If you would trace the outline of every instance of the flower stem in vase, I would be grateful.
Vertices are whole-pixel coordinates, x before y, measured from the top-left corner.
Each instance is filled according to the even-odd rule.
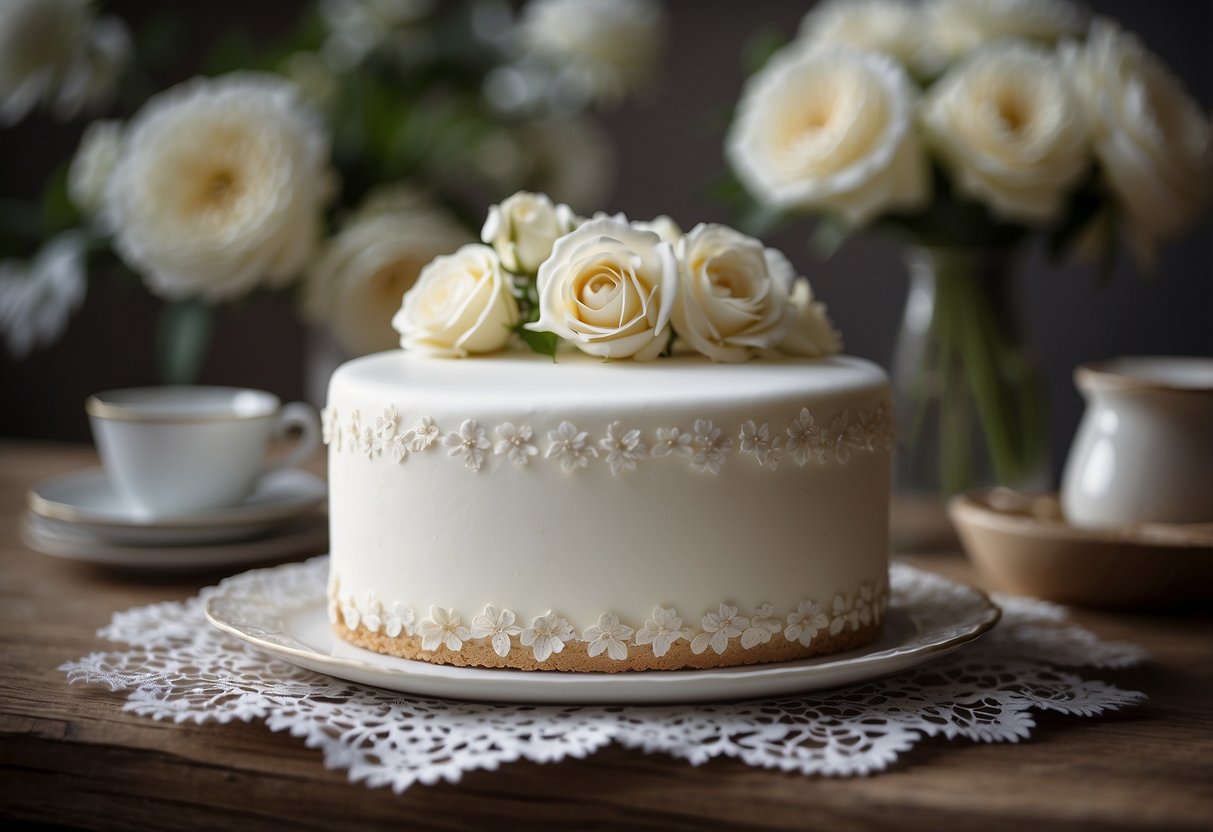
[[[1004,248],[914,248],[907,257],[912,282],[892,370],[901,436],[896,481],[899,491],[950,495],[978,485],[1001,484],[1019,487],[1041,486],[1047,475],[1043,432],[1044,410],[1040,382],[1020,340],[1011,296],[1015,251]]]

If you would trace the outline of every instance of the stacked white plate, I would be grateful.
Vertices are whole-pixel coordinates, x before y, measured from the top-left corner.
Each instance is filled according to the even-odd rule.
[[[300,469],[277,470],[262,477],[253,493],[241,503],[224,509],[145,517],[130,512],[99,467],[45,479],[31,489],[21,531],[24,542],[32,549],[53,556],[111,566],[159,571],[200,569],[266,561],[275,558],[323,552],[327,547],[327,517],[321,510],[328,493],[323,479]]]

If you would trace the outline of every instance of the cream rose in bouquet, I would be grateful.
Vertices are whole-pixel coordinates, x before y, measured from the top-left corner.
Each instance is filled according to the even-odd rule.
[[[1209,119],[1173,75],[1131,35],[1066,0],[827,0],[806,15],[795,39],[771,55],[746,83],[724,146],[738,183],[759,208],[752,217],[780,221],[802,212],[818,216],[814,247],[827,255],[853,233],[870,228],[905,242],[914,283],[893,377],[903,424],[941,454],[933,465],[908,454],[899,471],[924,470],[912,486],[958,491],[979,477],[1028,486],[1043,466],[1043,417],[1034,374],[1008,314],[1006,277],[1016,251],[1035,236],[1045,237],[1050,251],[1061,255],[1100,229],[1112,255],[1120,239],[1139,262],[1149,267],[1159,244],[1181,233],[1201,216],[1213,191],[1213,135]],[[815,332],[828,344],[827,330],[806,325],[800,332]]]
[[[830,356],[842,346],[822,304],[812,302],[811,289],[782,254],[731,228],[716,224],[701,224],[685,235],[673,218],[663,215],[648,221],[630,221],[622,214],[597,213],[587,221],[540,193],[519,192],[491,208],[481,235],[487,245],[463,247],[456,255],[436,257],[405,296],[394,322],[404,348],[427,356],[458,357],[505,348],[514,334],[537,352],[555,356],[561,342],[602,359],[653,360],[668,354],[694,352],[718,362],[739,362],[779,352],[810,357]]]

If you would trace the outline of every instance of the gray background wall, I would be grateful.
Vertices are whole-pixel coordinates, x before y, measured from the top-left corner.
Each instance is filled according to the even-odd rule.
[[[811,2],[695,0],[670,1],[671,36],[663,73],[652,96],[608,115],[604,120],[620,151],[619,181],[607,208],[641,218],[668,212],[687,228],[699,221],[729,221],[727,210],[708,195],[706,185],[722,171],[721,134],[744,79],[739,55],[748,35],[767,27],[792,35]],[[1143,278],[1124,257],[1106,283],[1092,271],[1051,263],[1034,247],[1021,269],[1020,297],[1029,339],[1045,370],[1052,407],[1051,431],[1055,465],[1060,464],[1082,408],[1069,379],[1073,367],[1083,361],[1130,353],[1213,355],[1213,223],[1207,221],[1164,251],[1156,276]],[[158,304],[138,287],[97,280],[62,342],[19,363],[0,356],[0,435],[87,439],[82,400],[95,389],[156,383],[153,328]],[[904,299],[906,280],[896,246],[875,237],[856,238],[828,262],[818,262],[806,248],[812,223],[806,218],[771,238],[810,279],[846,338],[848,352],[888,363]],[[262,300],[224,311],[219,317],[215,345],[201,374],[203,382],[259,386],[291,399],[303,395],[304,332],[285,300]],[[1090,0],[1090,8],[1117,19],[1164,58],[1208,112],[1213,101],[1213,3],[1206,0]],[[56,161],[72,154],[82,125],[63,126],[36,119],[0,133],[0,191],[5,196],[32,196]],[[193,74],[191,64],[228,21],[240,20],[266,33],[290,18],[290,5],[223,2],[181,4],[195,14],[195,55],[182,55],[180,79]],[[147,12],[147,4],[115,1],[108,9],[131,20]]]

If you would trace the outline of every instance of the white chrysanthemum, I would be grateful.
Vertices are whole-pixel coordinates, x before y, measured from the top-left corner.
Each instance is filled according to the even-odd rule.
[[[399,335],[391,324],[405,292],[415,284],[423,268],[435,258],[452,251],[473,240],[464,228],[428,203],[417,202],[401,210],[387,212],[363,211],[324,245],[317,260],[307,273],[305,291],[305,308],[310,319],[327,326],[344,349],[353,356],[390,349],[399,345]]]
[[[35,348],[53,343],[62,333],[70,316],[82,303],[86,289],[85,256],[86,241],[81,235],[69,232],[54,238],[44,245],[31,262],[27,263],[12,260],[0,261],[0,334],[6,342],[10,354],[17,358],[23,358]]]
[[[121,122],[109,120],[93,122],[86,130],[68,171],[68,192],[74,204],[89,217],[101,217],[107,184],[121,152],[123,135],[123,126]]]
[[[312,256],[320,232],[322,208],[334,185],[328,164],[328,134],[323,125],[302,102],[294,84],[274,76],[238,73],[215,79],[194,79],[152,97],[130,123],[123,151],[109,181],[105,206],[115,233],[115,247],[124,260],[143,275],[151,291],[169,298],[195,297],[218,301],[243,294],[262,280],[279,286],[297,275]]]
[[[1054,54],[1023,42],[1007,41],[976,52],[952,69],[932,88],[923,104],[923,121],[930,140],[960,190],[989,205],[997,215],[1010,220],[1038,223],[1054,220],[1065,206],[1070,189],[1089,167],[1090,155],[1087,126],[1074,91]]]
[[[1094,22],[1085,47],[1064,44],[1061,57],[1068,77],[1072,78],[1091,124],[1093,145],[1103,171],[1127,220],[1125,227],[1133,251],[1146,266],[1152,264],[1156,244],[1183,231],[1198,218],[1213,189],[1213,129],[1207,116],[1156,56],[1144,48],[1136,38],[1104,20]]]
[[[906,0],[826,0],[807,13],[801,23],[799,38],[809,44],[835,44],[881,52],[894,58],[913,71],[928,74],[938,69],[938,60],[934,55],[920,7]]]
[[[84,108],[100,105],[111,95],[116,79],[130,54],[130,37],[126,26],[114,17],[103,17],[95,20],[88,0],[6,0],[0,7],[0,125],[11,125],[21,120],[35,107],[46,104],[58,118],[71,118]]]
[[[665,22],[662,6],[653,0],[531,0],[523,10],[519,26],[519,35],[522,45],[530,54],[557,67],[596,100],[612,103],[642,86],[651,75],[664,35]]]
[[[1051,44],[1065,37],[1080,34],[1086,25],[1087,15],[1080,7],[1066,0],[932,0],[926,9],[926,28],[935,44],[935,49],[945,57],[957,57],[989,42],[1004,39],[1026,39]]]
[[[850,226],[860,226],[885,210],[918,208],[930,196],[926,160],[914,133],[913,116],[917,93],[904,68],[886,55],[842,47],[786,48],[749,80],[739,104],[737,117],[727,137],[726,153],[737,174],[750,191],[765,202],[782,209],[806,209],[836,213]]]

